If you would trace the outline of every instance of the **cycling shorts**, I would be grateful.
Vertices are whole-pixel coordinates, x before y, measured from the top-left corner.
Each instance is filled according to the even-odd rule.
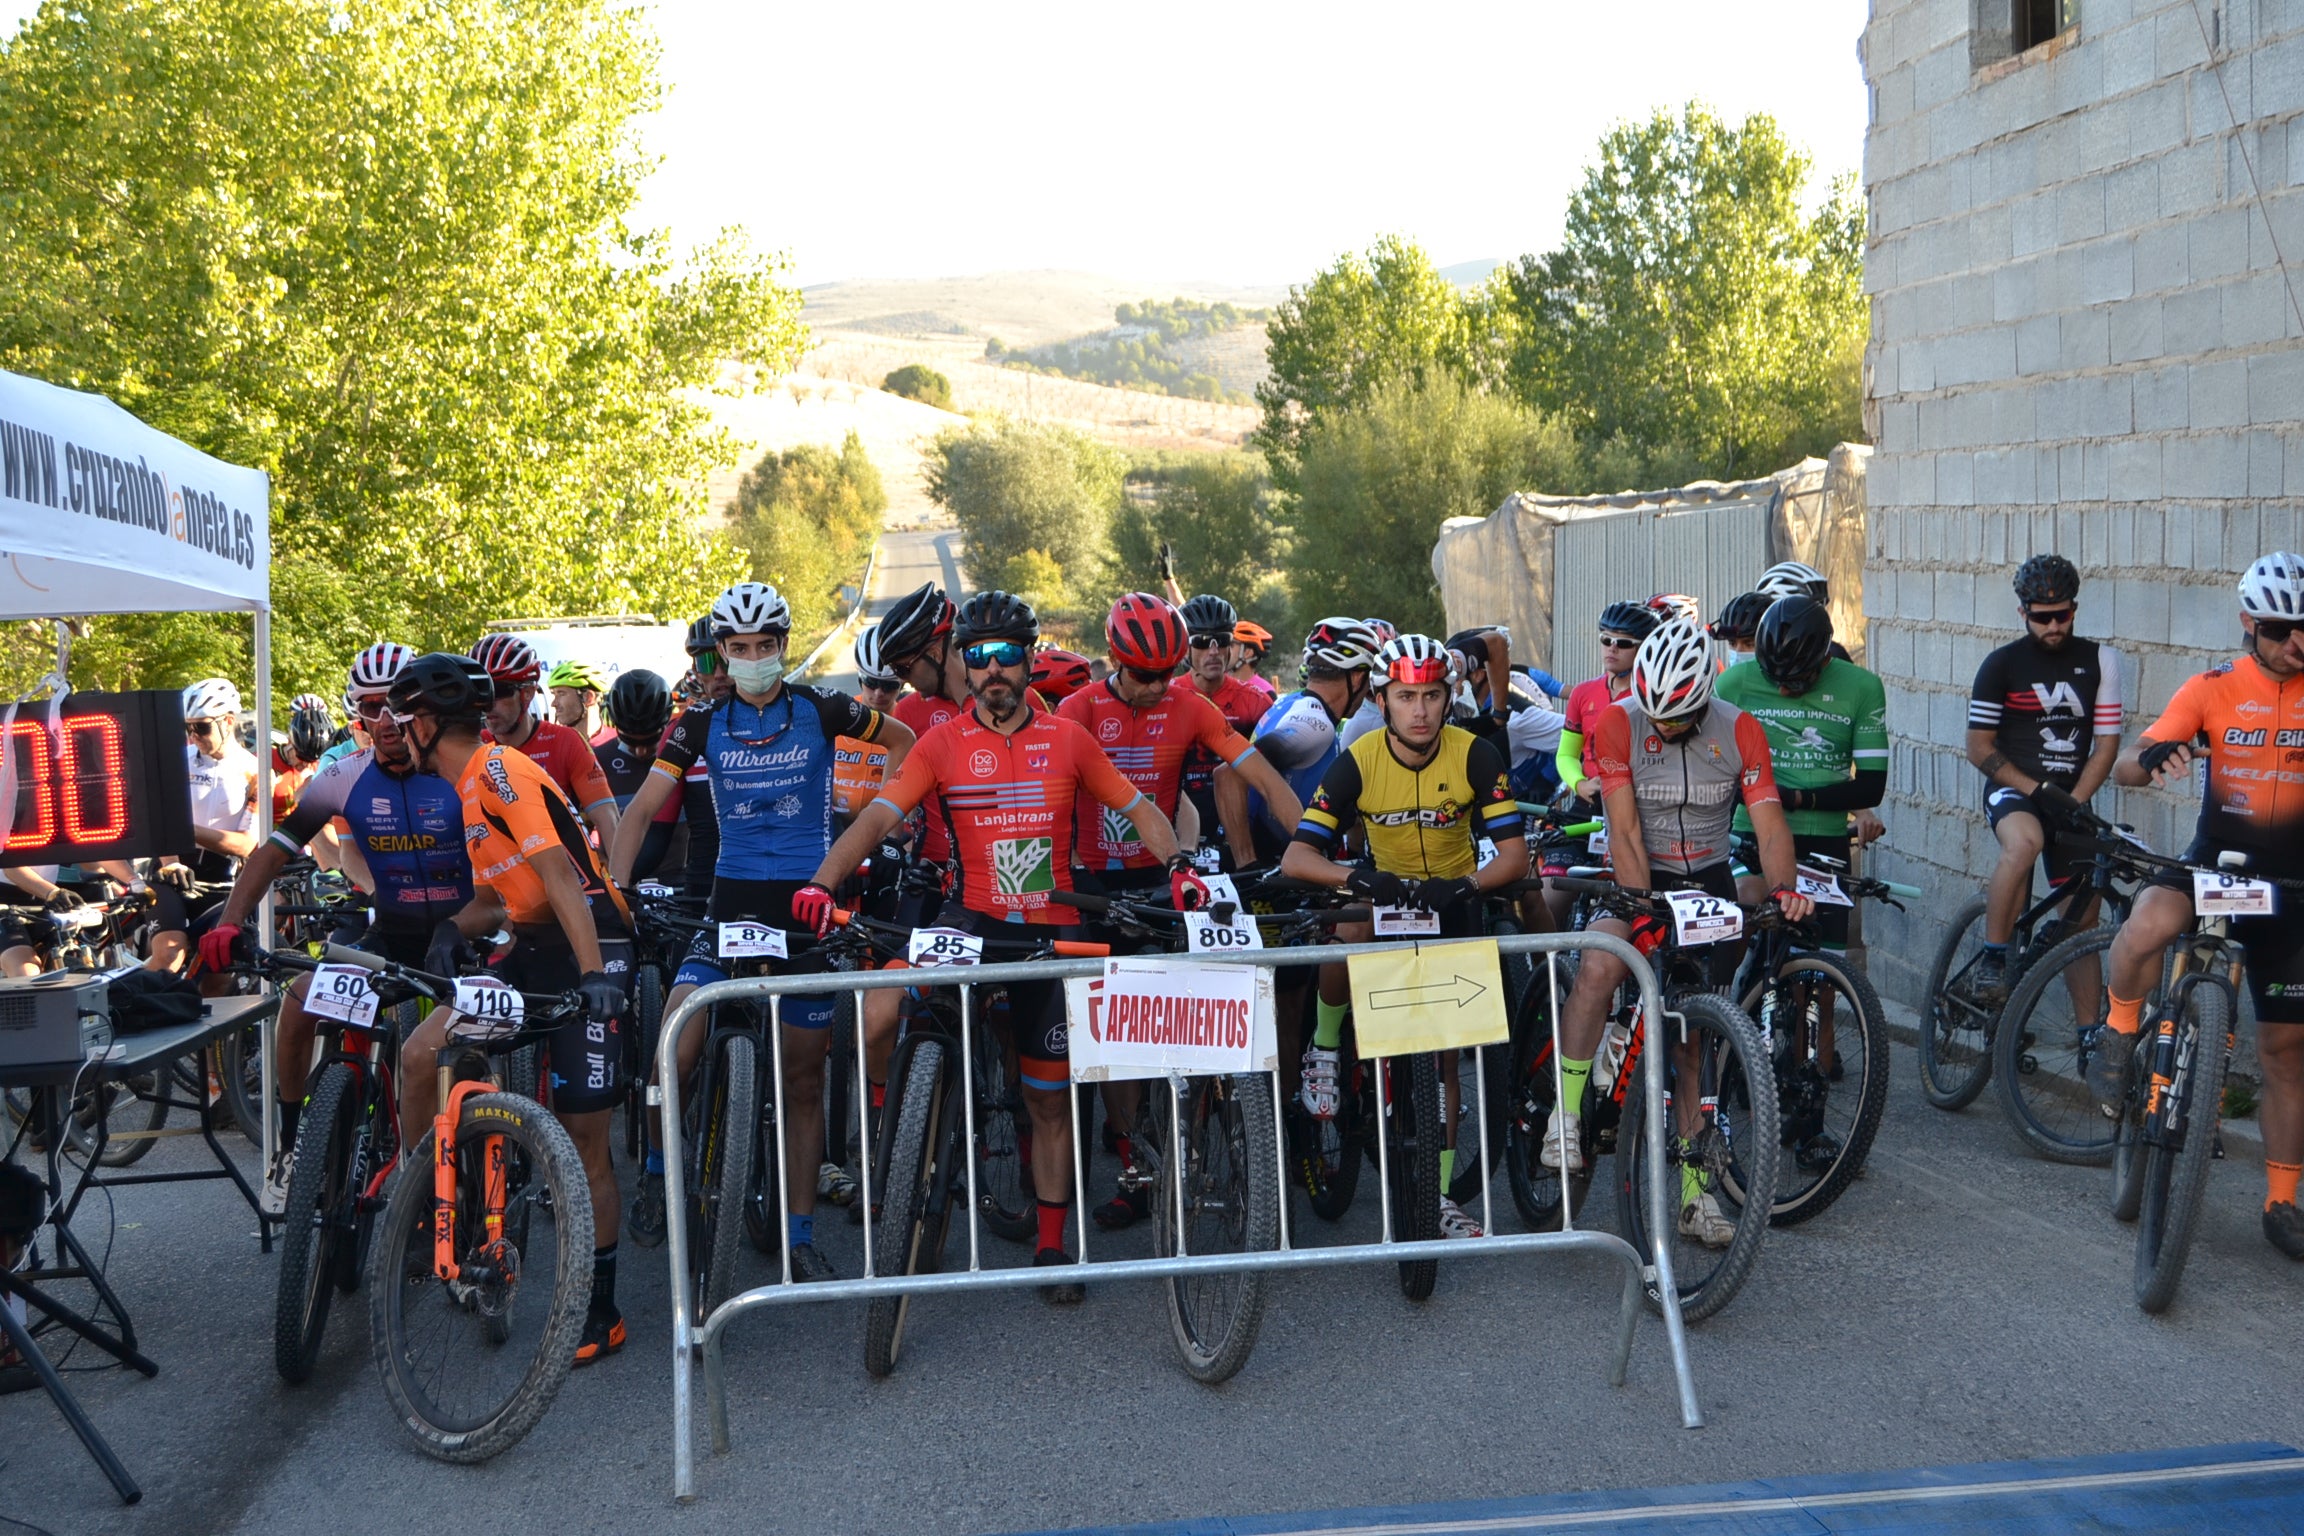
[[[791,913],[791,898],[807,882],[750,880],[720,877],[715,879],[706,914],[706,926],[698,932],[674,978],[674,986],[700,986],[730,979],[728,963],[719,956],[718,923],[751,920],[791,931],[800,930]],[[786,995],[777,1014],[783,1024],[804,1029],[829,1029],[834,1021],[835,1003],[831,994]],[[791,960],[766,962],[770,974],[811,974],[827,969],[820,955],[810,953]]]
[[[166,881],[155,879],[150,884],[154,896],[153,919],[156,933],[176,932],[196,934],[213,925],[213,919],[228,897],[230,890],[223,888],[200,894],[187,893]]]
[[[2031,797],[2007,786],[1993,786],[1987,792],[1985,808],[1989,824],[1996,830],[2006,816],[2019,812],[2034,816],[2039,822],[2045,837],[2041,860],[2052,886],[2060,885],[2087,869],[2092,855],[2060,846],[2055,836],[2046,830],[2054,824],[2049,817],[2043,816]]]
[[[1063,985],[1059,979],[1007,983],[1008,1021],[1019,1057],[1019,1074],[1025,1086],[1048,1091],[1069,1090],[1067,1009]],[[995,940],[1077,940],[1085,937],[1081,929],[1071,926],[1021,925],[962,908],[947,908],[945,925]]]
[[[329,936],[328,943],[378,956],[393,963],[421,970],[425,967],[432,931],[431,926],[383,918],[371,919],[363,912],[340,922]]]
[[[2234,918],[2230,931],[2246,952],[2245,974],[2260,1022],[2304,1025],[2304,894],[2275,888],[2275,911],[2271,916]],[[2182,856],[2186,863],[2214,869],[2225,846],[2196,838]],[[2193,891],[2189,871],[2162,870],[2146,883],[2179,891],[2189,900]],[[2291,878],[2296,877],[2288,868],[2253,871]]]
[[[571,1019],[554,1029],[546,1039],[552,1110],[563,1115],[609,1110],[623,1094],[622,1020]],[[582,969],[565,935],[554,924],[516,927],[516,945],[491,971],[496,978],[527,994],[558,994],[574,989],[582,979]],[[630,979],[632,943],[611,903],[595,899],[593,908],[605,975],[627,985]]]

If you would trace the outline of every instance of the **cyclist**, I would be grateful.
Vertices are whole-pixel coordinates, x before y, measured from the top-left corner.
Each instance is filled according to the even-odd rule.
[[[1087,731],[1124,775],[1173,824],[1190,809],[1185,795],[1194,756],[1225,766],[1255,788],[1280,815],[1302,807],[1279,773],[1236,731],[1214,701],[1198,689],[1174,686],[1171,679],[1189,651],[1187,618],[1160,596],[1139,591],[1120,598],[1107,615],[1106,640],[1114,671],[1106,681],[1070,696],[1056,712]],[[1113,893],[1145,891],[1167,883],[1167,873],[1144,844],[1131,817],[1084,798],[1079,801],[1074,851],[1096,884]],[[1090,1213],[1100,1228],[1123,1228],[1145,1213],[1145,1193],[1124,1186],[1112,1201]],[[1107,1083],[1103,1094],[1112,1125],[1132,1127],[1142,1096],[1138,1082]],[[1132,1161],[1132,1148],[1123,1129],[1116,1150],[1124,1165]]]
[[[1458,679],[1454,653],[1431,637],[1410,633],[1383,644],[1374,660],[1374,691],[1385,720],[1383,732],[1362,738],[1334,758],[1304,812],[1280,867],[1291,878],[1347,890],[1380,906],[1418,905],[1439,914],[1442,936],[1471,938],[1484,931],[1481,893],[1525,877],[1529,865],[1525,829],[1503,755],[1494,744],[1448,722]],[[1322,966],[1314,1039],[1304,1052],[1301,1099],[1309,1115],[1330,1120],[1337,1114],[1341,1032],[1351,993],[1344,966]],[[1458,1106],[1452,1053],[1444,1053],[1440,1072],[1447,1094],[1440,1188],[1452,1185]],[[1481,1236],[1477,1222],[1443,1193],[1440,1224],[1443,1237]],[[1370,862],[1348,866],[1333,860],[1340,841],[1357,827],[1364,835]],[[1368,925],[1340,925],[1336,936],[1346,942],[1364,941],[1374,933]],[[1485,837],[1497,851],[1484,867],[1479,862],[1478,843]]]
[[[2304,556],[2281,550],[2254,561],[2237,587],[2246,652],[2182,683],[2165,710],[2119,759],[2112,776],[2121,786],[2178,785],[2203,751],[2209,760],[2196,838],[2183,856],[2186,863],[2213,868],[2226,850],[2246,854],[2248,874],[2304,878],[2304,789],[2294,768],[2304,736]],[[2259,1022],[2258,1051],[2263,1070],[2262,1128],[2268,1184],[2261,1224],[2267,1240],[2291,1259],[2304,1259],[2304,1219],[2295,1203],[2300,1166],[2304,1166],[2304,902],[2281,890],[2273,915],[2233,920]],[[2170,871],[2140,889],[2110,951],[2108,1026],[2088,1069],[2088,1086],[2110,1114],[2121,1097],[2140,1031],[2142,999],[2160,977],[2166,950],[2194,921],[2190,886],[2182,872]]]
[[[720,703],[694,706],[680,717],[632,806],[632,820],[647,818],[670,799],[694,762],[706,763],[722,831],[705,924],[675,976],[664,1010],[668,1018],[697,986],[728,979],[717,945],[719,923],[753,921],[785,929],[819,930],[815,915],[797,902],[832,841],[834,741],[843,736],[887,745],[892,766],[900,767],[915,738],[905,726],[849,697],[784,679],[792,616],[787,601],[769,584],[741,581],[720,594],[709,615],[733,693]],[[786,997],[781,1008],[785,1090],[781,1114],[787,1175],[786,1208],[794,1278],[807,1281],[834,1278],[832,1267],[813,1244],[815,1202],[822,1168],[824,1075],[836,1003],[829,993]],[[661,1152],[650,1151],[634,1206],[635,1238],[652,1246],[661,1239],[664,1223]],[[709,1031],[701,1014],[683,1029],[676,1057],[683,1081],[695,1071]],[[639,838],[627,831],[614,844],[610,868],[617,881],[628,881]],[[821,970],[820,963],[805,959],[777,964],[779,970]]]
[[[811,883],[793,897],[794,916],[824,934],[830,927],[834,888],[913,810],[940,792],[943,818],[959,857],[959,882],[944,915],[977,934],[1064,937],[1070,910],[1051,903],[1050,892],[1073,890],[1075,798],[1090,797],[1130,820],[1142,850],[1167,871],[1172,898],[1180,909],[1204,905],[1207,895],[1165,815],[1118,770],[1079,722],[1032,708],[1028,686],[1030,659],[1040,628],[1030,604],[997,589],[979,594],[944,622],[941,637],[964,666],[972,701],[968,709],[927,734],[883,792],[827,852]],[[1031,1166],[1038,1204],[1038,1266],[1053,1267],[1075,1262],[1064,1246],[1072,1186],[1067,1031],[1062,987],[1052,980],[1009,985],[1009,1011],[1033,1134]],[[1042,1287],[1050,1302],[1077,1302],[1083,1294],[1077,1282],[1057,1281]]]
[[[1592,732],[1591,755],[1598,768],[1616,882],[1630,891],[1693,889],[1730,901],[1737,895],[1730,864],[1732,811],[1740,800],[1750,817],[1764,879],[1787,918],[1805,919],[1813,904],[1797,893],[1795,848],[1774,778],[1765,730],[1759,722],[1715,695],[1711,641],[1695,621],[1676,618],[1661,624],[1640,644],[1626,697],[1600,712]],[[1585,952],[1559,1028],[1563,1099],[1551,1116],[1540,1156],[1543,1165],[1577,1172],[1585,1166],[1579,1127],[1582,1101],[1613,996],[1628,974],[1623,963],[1599,951]],[[1692,1161],[1683,1167],[1678,1231],[1710,1247],[1727,1246],[1736,1231]],[[1660,920],[1601,918],[1590,926],[1650,948],[1664,936]],[[1672,1098],[1679,1135],[1695,1132],[1701,1111],[1698,1094],[1683,1091]],[[1683,1084],[1695,1082],[1699,1071],[1693,1038],[1673,1059]],[[1714,981],[1724,984],[1733,953],[1713,956]]]
[[[458,791],[446,778],[418,770],[406,741],[383,706],[388,686],[415,654],[406,646],[384,641],[364,650],[353,662],[347,691],[356,716],[368,722],[373,746],[322,768],[266,843],[252,850],[221,907],[217,923],[201,938],[201,956],[210,969],[223,970],[248,952],[257,906],[286,863],[334,823],[344,824],[376,915],[356,937],[358,947],[388,960],[439,974],[452,974],[460,949],[493,926],[494,903],[476,904]],[[275,1032],[274,1060],[280,1117],[279,1157],[264,1183],[268,1210],[282,1209],[312,1057],[314,1027],[303,1007],[309,976],[297,978],[283,996]]]
[[[708,901],[718,862],[719,830],[707,761],[699,757],[686,771],[680,782],[680,820],[687,829],[687,852],[679,883],[682,899],[691,902]],[[683,709],[721,702],[732,696],[732,685],[713,636],[710,613],[692,622],[684,644],[691,661],[690,688],[683,688]]]
[[[1598,797],[1597,775],[1587,752],[1587,737],[1600,713],[1630,692],[1630,677],[1638,647],[1657,628],[1658,615],[1644,604],[1626,601],[1612,603],[1602,610],[1598,621],[1602,674],[1575,686],[1567,695],[1556,763],[1562,785],[1579,800],[1592,801]]]
[[[1771,600],[1792,596],[1807,596],[1820,604],[1829,605],[1829,583],[1822,573],[1802,562],[1789,560],[1775,564],[1762,573],[1756,587],[1758,592]],[[1838,660],[1851,661],[1853,657],[1836,638],[1832,643],[1830,654]]]
[[[586,738],[588,744],[597,747],[614,739],[614,729],[597,720],[597,711],[606,688],[597,669],[587,662],[571,659],[555,664],[545,680],[552,720]]]
[[[1226,599],[1204,593],[1181,606],[1180,614],[1187,641],[1189,673],[1194,691],[1213,704],[1230,727],[1244,738],[1251,736],[1268,703],[1266,696],[1230,675],[1230,662],[1238,622],[1236,610]],[[1220,774],[1229,775],[1229,767],[1206,749],[1196,746],[1185,755],[1183,790],[1198,816],[1199,826],[1207,842],[1218,843],[1219,833],[1230,846],[1226,850],[1234,867],[1240,867],[1240,854],[1253,855],[1253,842],[1247,831],[1246,788],[1224,776],[1219,799]],[[1236,836],[1229,830],[1236,822],[1241,828]]]
[[[1695,598],[1684,593],[1660,592],[1651,595],[1646,604],[1656,614],[1660,622],[1671,619],[1681,619],[1691,624],[1701,625],[1699,604]]]
[[[2028,558],[2015,572],[2014,587],[2026,635],[1989,653],[1975,675],[1968,715],[1966,757],[1986,777],[1986,814],[2001,851],[1988,888],[1985,940],[1970,983],[1979,999],[1996,1003],[2006,994],[2007,945],[2030,892],[2033,862],[2044,859],[2052,887],[2062,885],[2081,868],[2080,856],[2055,849],[2052,834],[2064,826],[2076,804],[2089,800],[2111,772],[2120,748],[2124,669],[2119,651],[2074,633],[2080,576],[2070,560],[2046,553]],[[2091,909],[2065,914],[2072,921],[2087,921]]]
[[[622,1095],[620,1038],[627,994],[617,971],[628,971],[630,929],[622,898],[608,885],[572,806],[538,762],[481,733],[494,698],[493,680],[477,658],[435,652],[409,661],[391,683],[386,705],[419,770],[455,783],[481,914],[482,932],[500,916],[514,929],[515,947],[495,966],[493,975],[523,993],[580,992],[587,1015],[558,1027],[548,1041],[551,1108],[572,1138],[586,1171],[595,1230],[590,1307],[573,1363],[585,1367],[622,1348],[626,1329],[614,1297],[620,1206],[610,1155],[610,1112]],[[436,1059],[455,1013],[444,1007],[431,1012],[402,1045],[399,1088],[403,1147],[415,1156],[437,1110]],[[443,933],[434,959],[466,960],[469,954],[439,954],[455,942]],[[460,915],[453,927],[464,935],[471,920]]]
[[[1263,626],[1247,620],[1238,620],[1234,627],[1235,640],[1230,674],[1246,685],[1262,694],[1267,708],[1277,695],[1277,691],[1270,680],[1261,675],[1259,668],[1274,642],[1273,634]]]
[[[1340,750],[1338,727],[1361,708],[1368,695],[1369,673],[1381,643],[1363,620],[1340,616],[1319,620],[1306,635],[1300,669],[1301,689],[1277,698],[1260,719],[1251,740],[1259,752],[1279,771],[1300,803],[1307,800]],[[1251,797],[1251,833],[1257,861],[1280,857],[1287,845],[1273,830],[1262,796]]]
[[[1383,728],[1383,713],[1372,688],[1363,694],[1358,705],[1340,727],[1337,740],[1339,751],[1347,749],[1360,739]],[[1395,625],[1383,619],[1370,618],[1360,621],[1366,626],[1378,649],[1398,636],[1399,631]]]
[[[1832,655],[1833,627],[1829,610],[1812,597],[1801,595],[1774,600],[1758,624],[1753,657],[1732,665],[1715,683],[1716,695],[1760,722],[1765,732],[1780,799],[1799,859],[1828,858],[1846,865],[1852,848],[1851,815],[1878,806],[1885,797],[1889,766],[1885,689],[1877,675]],[[1822,906],[1816,920],[1825,949],[1844,952],[1848,940],[1850,907]],[[1842,1077],[1828,1011],[1818,1029],[1818,1065],[1833,1081]],[[1757,874],[1741,873],[1738,899],[1756,904],[1764,893]],[[1752,836],[1752,817],[1739,805],[1732,822],[1740,840]]]
[[[835,809],[843,825],[876,797],[885,777],[888,754],[887,744],[843,736],[835,742],[834,790]],[[859,681],[855,701],[884,715],[891,713],[903,686],[901,679],[884,667],[879,655],[879,630],[877,624],[860,634],[852,649]]]
[[[1729,600],[1708,628],[1709,634],[1730,652],[1732,669],[1735,662],[1753,655],[1761,618],[1777,598],[1764,591],[1756,590],[1741,594]]]
[[[231,880],[237,863],[256,847],[256,785],[259,763],[237,738],[242,696],[229,679],[207,678],[185,687],[182,696],[195,851],[188,860],[171,854],[158,860],[153,877],[155,935],[150,944],[147,969],[181,970],[193,935],[224,900],[222,886]],[[193,894],[199,883],[217,887],[206,894]]]
[[[539,719],[531,711],[542,666],[532,646],[515,635],[498,632],[483,635],[468,653],[489,672],[496,694],[487,719],[490,740],[517,749],[538,762],[597,833],[604,847],[614,841],[618,815],[616,803],[585,735],[558,722]]]
[[[1565,716],[1549,702],[1564,690],[1550,673],[1513,668],[1509,660],[1510,632],[1500,625],[1461,630],[1446,641],[1448,650],[1457,658],[1460,676],[1453,717],[1456,723],[1496,744],[1506,757],[1515,794],[1525,801],[1547,801],[1558,788],[1557,751]],[[1504,685],[1499,696],[1495,684]]]
[[[627,814],[632,800],[647,781],[673,712],[672,691],[662,675],[642,667],[620,673],[609,692],[606,712],[613,722],[606,741],[593,747],[594,755],[616,801],[620,816]],[[686,840],[680,796],[669,796],[648,823],[631,872],[635,880],[645,880],[664,870],[681,868],[686,858]]]

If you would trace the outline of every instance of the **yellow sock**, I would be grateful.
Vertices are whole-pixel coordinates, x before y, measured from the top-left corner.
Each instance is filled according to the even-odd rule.
[[[2126,999],[2112,993],[2107,1024],[2115,1032],[2126,1035],[2136,1035],[2141,1027],[2140,1014],[2143,1001],[2142,997]]]
[[[2281,1203],[2294,1204],[2300,1175],[2304,1173],[2304,1165],[2266,1161],[2267,1186],[2266,1209]]]

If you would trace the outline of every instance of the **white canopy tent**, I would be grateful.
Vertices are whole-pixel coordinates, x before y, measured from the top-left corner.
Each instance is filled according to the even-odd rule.
[[[269,835],[271,820],[269,530],[269,479],[263,472],[229,465],[158,431],[103,397],[0,371],[0,621],[149,612],[249,612],[252,616],[260,839]],[[264,1030],[265,1166],[273,1157],[271,1030]]]

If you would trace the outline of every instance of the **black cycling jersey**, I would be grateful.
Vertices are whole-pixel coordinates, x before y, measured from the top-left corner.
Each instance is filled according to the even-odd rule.
[[[2124,699],[2122,661],[2117,650],[2074,635],[2058,650],[2042,647],[2026,636],[1990,652],[1976,674],[1969,707],[1968,728],[1993,732],[1998,750],[2021,772],[2070,790],[2093,748],[2093,736],[2120,734]]]
[[[594,747],[594,753],[620,811],[628,807],[633,797],[644,782],[655,759],[654,751],[644,753],[634,748],[620,736]]]

